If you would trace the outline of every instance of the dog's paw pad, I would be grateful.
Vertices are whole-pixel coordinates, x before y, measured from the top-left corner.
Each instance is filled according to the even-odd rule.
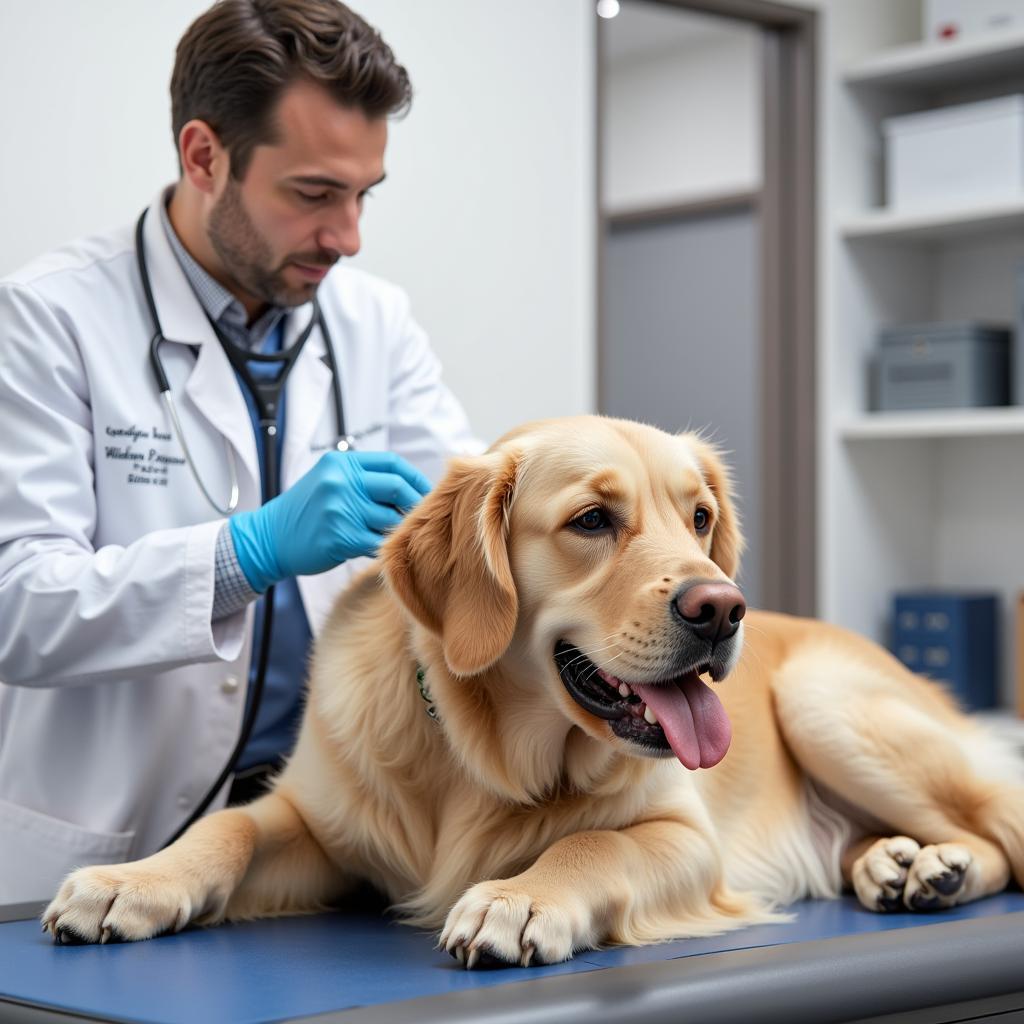
[[[929,883],[940,895],[947,896],[952,895],[958,891],[962,887],[964,879],[964,870],[960,869],[949,869],[938,876],[927,879]]]
[[[874,908],[883,913],[890,913],[902,909],[902,894],[888,895],[883,892],[876,899]]]
[[[930,893],[925,889],[918,889],[904,895],[906,904],[910,909],[921,912],[941,909],[940,898],[936,893]]]
[[[71,928],[62,926],[54,929],[53,933],[54,943],[57,945],[82,945],[90,943],[92,940],[83,936]]]
[[[485,944],[471,946],[466,965],[468,969],[500,969],[519,965],[519,961],[510,960],[503,956],[496,950]]]

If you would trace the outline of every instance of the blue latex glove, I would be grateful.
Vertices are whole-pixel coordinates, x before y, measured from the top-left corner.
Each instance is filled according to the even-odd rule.
[[[256,510],[237,513],[228,521],[239,564],[253,589],[260,594],[281,579],[324,572],[353,557],[375,555],[385,533],[401,521],[405,512],[418,503],[431,487],[429,480],[399,456],[389,452],[329,451],[292,487]]]

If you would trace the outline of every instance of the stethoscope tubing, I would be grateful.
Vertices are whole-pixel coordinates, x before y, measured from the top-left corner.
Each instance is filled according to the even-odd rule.
[[[229,442],[225,438],[224,443],[230,478],[230,491],[227,505],[222,508],[206,487],[193,459],[178,417],[175,403],[170,388],[162,392],[174,430],[192,474],[209,505],[221,516],[228,517],[236,511],[239,503],[240,493],[235,457]],[[159,355],[155,357],[159,362]]]
[[[158,387],[165,400],[173,427],[194,477],[208,503],[222,516],[228,516],[236,510],[239,502],[239,489],[234,455],[226,438],[225,443],[231,475],[231,489],[227,507],[221,507],[210,494],[201,477],[188,448],[159,351],[160,344],[165,340],[152,291],[144,249],[143,226],[148,211],[144,210],[138,218],[135,233],[137,260],[144,294],[154,329],[149,348],[149,357]],[[263,596],[263,626],[252,697],[235,747],[218,777],[188,818],[160,848],[165,848],[178,839],[202,815],[225,784],[250,737],[262,698],[269,656],[273,617],[275,588],[271,586]],[[319,305],[314,299],[313,316],[304,336],[317,324],[321,332],[332,377],[332,389],[339,440],[335,446],[342,451],[352,449],[355,439],[346,434],[339,377],[331,339]],[[277,495],[281,488],[274,456],[276,426],[264,425],[263,463],[261,469],[264,482],[264,501]]]

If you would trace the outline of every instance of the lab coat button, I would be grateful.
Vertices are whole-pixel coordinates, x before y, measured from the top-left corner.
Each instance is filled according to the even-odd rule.
[[[238,678],[235,676],[227,676],[223,681],[221,685],[221,691],[225,694],[233,694],[237,692],[239,688]]]

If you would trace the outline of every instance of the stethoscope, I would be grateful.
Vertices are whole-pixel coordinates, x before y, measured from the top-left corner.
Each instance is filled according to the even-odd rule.
[[[356,435],[346,433],[340,380],[331,337],[319,303],[314,297],[312,317],[297,340],[283,353],[264,354],[247,351],[234,343],[211,321],[211,325],[233,367],[245,382],[256,402],[263,439],[263,502],[277,495],[280,488],[277,460],[277,423],[281,392],[289,374],[314,327],[319,327],[326,351],[325,360],[331,372],[332,393],[337,429],[335,448],[342,452],[355,449],[358,438],[376,429],[371,428]],[[239,487],[235,457],[228,439],[224,439],[230,477],[230,490],[227,506],[220,506],[202,479],[185,438],[170,385],[163,367],[159,349],[165,339],[153,295],[144,248],[143,230],[147,209],[138,218],[135,231],[137,262],[146,302],[154,329],[149,348],[151,363],[160,393],[165,402],[173,429],[194,479],[208,503],[220,516],[228,516],[238,509]],[[249,362],[279,363],[281,370],[272,380],[254,377],[247,366]]]
[[[318,302],[313,298],[313,316],[299,337],[285,352],[268,355],[246,351],[227,338],[211,320],[211,326],[235,370],[247,385],[256,404],[262,436],[262,487],[264,504],[280,492],[277,446],[278,418],[281,396],[287,376],[315,326],[319,326],[326,350],[326,361],[330,369],[338,438],[334,446],[341,452],[353,449],[359,436],[346,434],[339,377],[331,338]],[[236,463],[230,444],[224,439],[230,474],[230,493],[227,506],[219,506],[202,480],[188,447],[160,356],[159,347],[165,340],[152,291],[144,249],[143,228],[147,210],[138,217],[135,232],[137,262],[146,302],[154,329],[149,351],[152,366],[160,392],[165,399],[172,425],[192,473],[205,498],[219,515],[228,516],[237,510],[239,491]],[[224,769],[192,814],[163,846],[169,845],[182,835],[190,825],[200,817],[224,785],[251,734],[261,700],[269,656],[272,625],[274,590],[272,585],[263,596],[263,629],[252,697],[237,743]],[[282,369],[271,379],[255,377],[248,368],[249,361],[278,363]],[[372,427],[361,433],[366,434],[378,428]]]

